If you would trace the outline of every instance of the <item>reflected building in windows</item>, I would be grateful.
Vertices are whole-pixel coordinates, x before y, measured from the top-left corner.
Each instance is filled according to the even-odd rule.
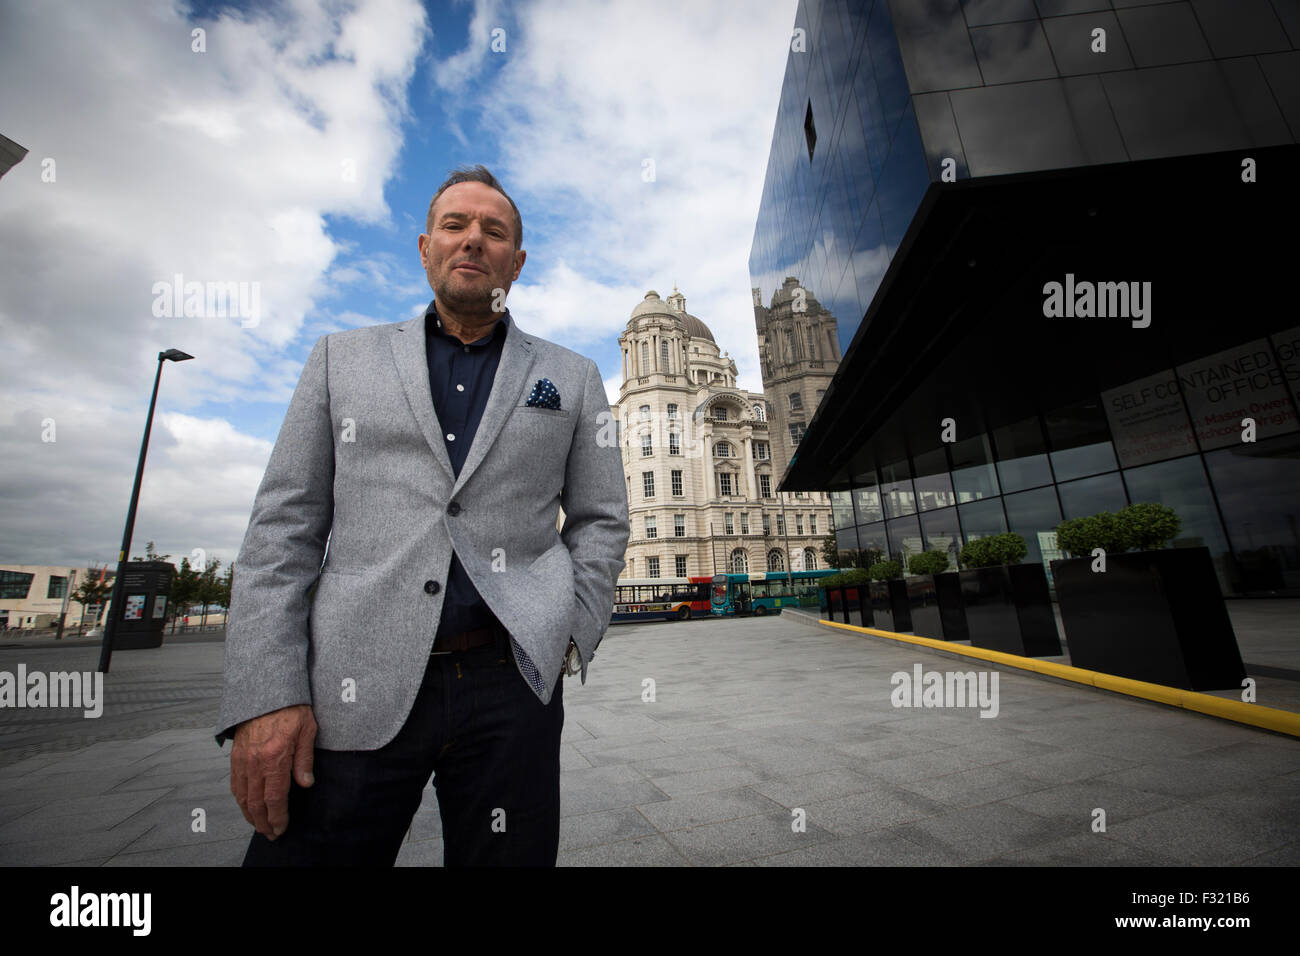
[[[1177,510],[1183,527],[1174,546],[1206,546],[1228,596],[1300,595],[1300,331],[1293,303],[1279,293],[1294,270],[1294,244],[1276,233],[1278,211],[1300,209],[1293,170],[1300,167],[1300,6],[1283,0],[1128,2],[1105,0],[804,0],[798,7],[749,262],[760,331],[790,283],[806,286],[833,320],[841,356],[778,483],[778,490],[830,490],[839,548],[876,548],[902,560],[924,548],[956,553],[970,539],[1011,530],[1026,538],[1030,561],[1057,558],[1053,529],[1061,520],[1148,500]]]
[[[623,362],[623,379],[614,410],[624,465],[631,531],[622,578],[692,577],[722,572],[760,572],[823,567],[821,544],[831,530],[829,497],[823,493],[776,494],[781,465],[774,457],[775,428],[765,395],[738,388],[736,361],[719,347],[706,323],[686,311],[685,295],[675,289],[665,300],[652,289],[634,309],[619,341]]]

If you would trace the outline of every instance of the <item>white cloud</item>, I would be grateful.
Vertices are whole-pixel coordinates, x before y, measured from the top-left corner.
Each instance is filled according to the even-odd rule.
[[[127,17],[119,4],[59,2],[6,5],[0,35],[0,88],[23,92],[7,97],[3,132],[31,153],[0,180],[0,398],[10,424],[0,429],[0,452],[7,464],[1,487],[9,520],[0,535],[0,552],[11,560],[101,560],[116,553],[157,352],[174,346],[198,358],[165,370],[159,408],[188,409],[202,402],[286,402],[302,366],[299,333],[317,298],[331,291],[325,273],[341,247],[326,231],[325,216],[342,216],[381,225],[390,216],[382,192],[399,156],[406,91],[428,28],[418,0],[366,0],[343,14],[307,0],[190,23],[180,3],[133,4]],[[155,427],[137,540],[152,509],[166,521],[151,533],[161,545],[174,535],[218,549],[237,545],[267,453],[224,424],[161,416]],[[242,327],[239,318],[154,316],[154,285],[180,275],[187,281],[258,283],[262,312],[256,326]],[[169,440],[177,450],[220,448],[207,463],[183,458],[168,467]],[[57,444],[41,443],[39,421],[51,415],[62,424]],[[191,51],[192,27],[206,29],[206,53]],[[54,159],[57,180],[41,182],[42,160]]]
[[[563,327],[570,343],[600,343],[604,373],[613,372],[614,341],[647,288],[668,292],[674,281],[688,297],[688,309],[707,323],[721,346],[735,355],[743,387],[762,390],[747,265],[797,2],[702,5],[688,0],[659,3],[550,0],[514,6],[509,45],[495,82],[474,85],[468,65],[453,75],[458,87],[497,138],[505,160],[498,176],[523,208],[530,262],[511,294],[511,308],[528,328],[534,316],[524,305],[543,310],[538,334]],[[461,63],[482,65],[484,39],[472,31]],[[592,297],[589,305],[569,307],[568,290]],[[643,180],[644,161],[653,160],[654,182]],[[486,20],[492,5],[478,6]]]

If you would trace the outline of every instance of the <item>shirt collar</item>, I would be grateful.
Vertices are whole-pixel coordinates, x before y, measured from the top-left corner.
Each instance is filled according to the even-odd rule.
[[[458,344],[464,344],[444,330],[436,309],[436,300],[430,302],[425,314],[426,333],[430,335],[437,335],[450,339]],[[487,345],[496,337],[505,338],[510,318],[510,313],[508,308],[493,325],[490,331],[479,339],[467,344],[472,345]]]

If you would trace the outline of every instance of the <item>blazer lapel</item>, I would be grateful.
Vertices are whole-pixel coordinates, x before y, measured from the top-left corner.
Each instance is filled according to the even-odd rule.
[[[426,348],[425,317],[421,315],[397,326],[396,333],[392,336],[391,344],[400,380],[415,418],[435,458],[446,473],[448,480],[455,480],[455,475],[446,448],[443,431],[433,406]]]
[[[485,457],[509,415],[520,401],[536,353],[527,335],[519,330],[512,315],[508,323],[501,356],[490,393],[468,454],[453,489],[453,495],[459,491]]]

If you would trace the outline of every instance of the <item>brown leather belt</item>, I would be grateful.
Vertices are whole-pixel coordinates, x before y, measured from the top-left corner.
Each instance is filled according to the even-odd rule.
[[[500,631],[500,626],[489,626],[482,628],[470,630],[450,635],[440,635],[436,640],[432,654],[443,654],[464,651],[491,644],[495,641]]]

